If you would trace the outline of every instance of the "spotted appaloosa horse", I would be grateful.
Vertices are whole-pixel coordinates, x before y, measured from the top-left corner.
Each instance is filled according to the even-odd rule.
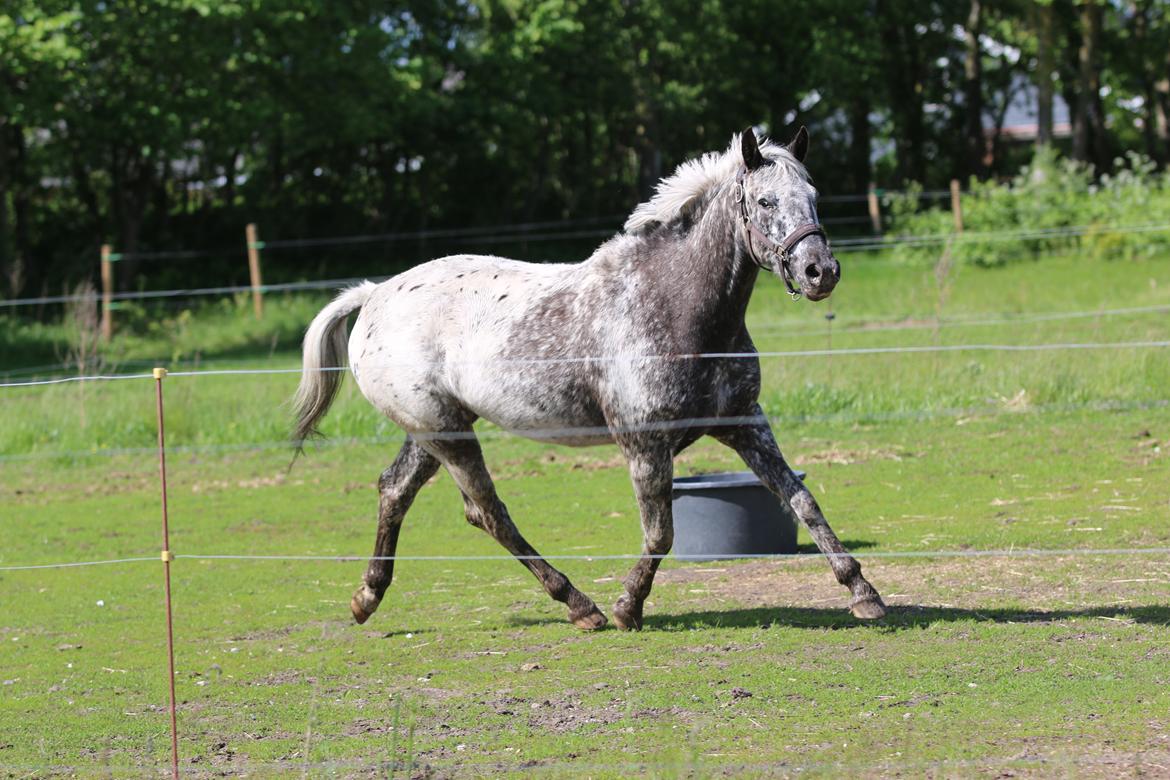
[[[828,559],[836,578],[852,592],[851,613],[863,619],[882,617],[885,605],[827,523],[816,501],[785,462],[758,403],[760,366],[745,324],[745,310],[761,267],[782,277],[795,298],[826,299],[840,279],[840,268],[816,219],[816,193],[802,164],[809,140],[803,127],[786,147],[758,140],[751,129],[734,138],[728,150],[684,163],[628,219],[622,231],[579,264],[532,264],[491,256],[455,255],[428,262],[379,284],[367,282],[344,291],[315,317],[305,335],[303,373],[295,401],[298,413],[294,438],[303,443],[329,408],[342,377],[337,369],[347,348],[346,316],[361,309],[348,340],[349,364],[363,396],[409,434],[405,445],[379,481],[380,503],[374,556],[350,605],[355,620],[363,624],[377,608],[390,584],[399,530],[417,491],[444,465],[462,493],[468,522],[490,534],[529,568],[552,598],[567,605],[571,622],[581,629],[601,628],[606,616],[559,571],[542,559],[521,535],[496,492],[472,426],[481,417],[520,435],[572,445],[616,443],[627,459],[644,531],[643,552],[624,581],[626,593],[613,605],[613,620],[622,629],[640,629],[644,605],[661,558],[671,550],[673,456],[706,434],[734,449],[772,492],[788,502]]]

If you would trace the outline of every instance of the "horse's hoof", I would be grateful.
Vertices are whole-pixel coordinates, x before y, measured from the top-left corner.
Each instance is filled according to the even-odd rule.
[[[576,616],[571,616],[570,619],[574,626],[581,630],[588,631],[597,630],[603,628],[608,622],[606,616],[594,605],[591,610],[582,615]]]
[[[642,616],[640,608],[636,610],[631,609],[628,599],[623,596],[615,605],[613,609],[613,619],[616,626],[623,630],[631,630],[640,631],[642,627]]]
[[[864,620],[873,620],[883,618],[886,614],[886,609],[880,597],[875,594],[856,601],[850,605],[850,611],[854,617]]]
[[[364,624],[377,609],[380,601],[365,584],[355,592],[351,601],[351,611],[355,621],[358,624]]]

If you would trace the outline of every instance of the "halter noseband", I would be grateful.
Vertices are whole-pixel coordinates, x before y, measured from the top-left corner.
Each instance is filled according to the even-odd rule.
[[[818,223],[807,223],[796,228],[784,238],[782,242],[777,243],[749,217],[747,208],[744,182],[749,172],[745,166],[737,173],[734,198],[739,205],[740,213],[745,229],[749,256],[760,268],[776,271],[757,257],[753,244],[753,236],[762,245],[766,254],[773,254],[778,258],[780,274],[793,300],[798,300],[802,294],[794,285],[791,270],[789,266],[792,250],[804,239],[812,235],[819,235],[827,241],[827,236],[822,226]]]

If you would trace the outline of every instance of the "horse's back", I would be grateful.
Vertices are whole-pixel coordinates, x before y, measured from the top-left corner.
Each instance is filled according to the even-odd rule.
[[[510,428],[584,425],[597,423],[599,412],[592,408],[573,372],[558,371],[554,353],[569,335],[562,329],[534,342],[533,331],[552,305],[578,288],[579,265],[527,263],[493,256],[459,255],[433,260],[383,282],[372,292],[353,326],[349,346],[350,364],[362,392],[372,404],[409,430],[433,430],[452,426],[460,410]]]

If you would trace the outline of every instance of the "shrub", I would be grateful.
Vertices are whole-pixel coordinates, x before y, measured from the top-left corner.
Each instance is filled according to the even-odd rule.
[[[1166,253],[1170,246],[1170,174],[1156,172],[1152,161],[1133,151],[1115,162],[1118,173],[1094,180],[1090,167],[1058,157],[1052,149],[1040,149],[1031,164],[1008,183],[972,181],[962,200],[964,233],[952,237],[953,223],[948,204],[918,210],[921,188],[911,187],[904,194],[887,196],[885,201],[892,229],[885,239],[893,245],[894,257],[906,261],[937,260],[947,237],[952,241],[952,258],[957,262],[985,266],[997,266],[1059,252],[1079,251],[1100,259],[1135,259]]]

